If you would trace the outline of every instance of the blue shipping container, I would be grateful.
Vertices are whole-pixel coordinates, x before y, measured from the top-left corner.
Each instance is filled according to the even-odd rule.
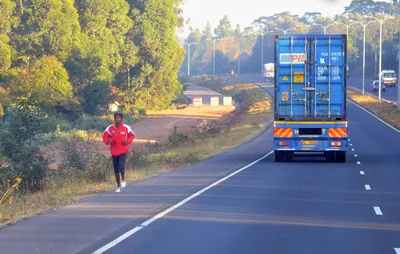
[[[275,107],[274,140],[275,160],[280,161],[291,158],[295,152],[323,152],[328,160],[333,160],[345,162],[345,155],[347,148],[346,86],[347,76],[347,35],[335,34],[308,34],[292,35],[275,35],[275,82],[274,103]]]

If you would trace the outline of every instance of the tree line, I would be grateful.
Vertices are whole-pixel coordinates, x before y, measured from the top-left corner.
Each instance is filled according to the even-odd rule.
[[[302,16],[294,15],[289,12],[278,13],[274,15],[256,18],[251,26],[241,29],[238,24],[234,29],[229,19],[225,14],[213,32],[209,22],[206,26],[204,31],[197,29],[191,31],[185,42],[196,42],[197,44],[191,46],[190,63],[191,74],[213,74],[213,40],[216,40],[215,46],[216,50],[215,55],[215,73],[220,74],[229,73],[232,69],[239,73],[260,73],[262,69],[262,63],[274,62],[273,50],[274,46],[273,34],[281,33],[325,33],[329,34],[340,33],[344,34],[347,32],[346,25],[349,29],[348,59],[350,75],[358,76],[362,74],[363,44],[363,27],[360,23],[365,24],[369,21],[376,21],[372,17],[383,19],[385,14],[392,17],[383,23],[382,64],[383,69],[393,69],[397,70],[398,34],[400,30],[399,24],[400,4],[396,2],[390,3],[367,1],[353,0],[351,4],[345,8],[345,13],[332,17],[323,17],[319,12],[312,12],[306,13]],[[371,78],[376,78],[379,70],[379,40],[380,26],[378,22],[373,22],[366,27],[366,73]],[[188,67],[187,62],[188,54],[186,53],[184,62],[180,70],[182,73],[186,73]],[[262,60],[262,50],[264,55]]]
[[[175,33],[175,29],[183,26],[180,5],[183,0],[100,0],[96,1],[76,0],[1,0],[0,5],[0,78],[0,117],[6,113],[6,109],[13,103],[20,101],[37,106],[48,114],[52,114],[72,120],[83,114],[97,115],[111,102],[117,99],[125,111],[136,111],[140,109],[164,109],[182,92],[182,86],[178,80],[178,71],[184,58],[184,49],[180,46]]]

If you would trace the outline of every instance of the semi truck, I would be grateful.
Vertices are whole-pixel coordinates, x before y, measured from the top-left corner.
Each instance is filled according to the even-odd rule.
[[[266,63],[265,65],[264,63],[263,70],[264,79],[266,82],[268,78],[273,78],[274,76],[274,63]]]
[[[312,154],[324,156],[327,161],[346,163],[346,153],[348,148],[347,115],[346,109],[347,67],[347,39],[345,34],[291,34],[289,35],[274,35],[275,62],[274,79],[274,133],[273,141],[275,161],[279,162],[292,160],[294,156]]]

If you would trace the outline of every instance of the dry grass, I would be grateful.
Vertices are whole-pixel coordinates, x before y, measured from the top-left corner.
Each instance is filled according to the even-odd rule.
[[[384,120],[389,123],[396,128],[400,130],[400,112],[396,105],[383,101],[379,103],[378,99],[372,96],[367,94],[363,95],[358,91],[351,88],[349,88],[347,92],[348,98],[356,102],[376,115]]]
[[[236,84],[234,88],[226,89],[233,93],[235,89],[237,93],[245,89],[252,89],[252,97],[243,97],[249,99],[253,102],[250,107],[245,110],[226,115],[225,112],[215,112],[219,117],[223,116],[222,119],[209,122],[209,129],[203,133],[196,136],[192,141],[176,147],[168,146],[161,148],[160,153],[155,152],[145,155],[147,161],[146,165],[135,169],[127,169],[127,183],[134,183],[169,171],[175,168],[191,164],[208,158],[226,150],[237,146],[250,140],[263,131],[273,115],[270,100],[262,89],[250,84]],[[96,184],[85,178],[71,174],[61,180],[61,184],[56,184],[49,181],[44,190],[33,194],[29,194],[16,197],[13,203],[3,209],[3,220],[0,224],[1,227],[16,221],[33,216],[39,213],[58,208],[108,190],[115,188],[114,178],[110,167],[110,175],[107,182],[100,183]],[[176,114],[176,112],[163,112],[164,115],[172,114]],[[201,111],[205,109],[196,109],[196,111]]]
[[[49,186],[42,191],[31,194],[17,196],[12,204],[10,204],[2,208],[2,219],[0,222],[0,228],[23,219],[32,217],[38,214],[51,210],[55,210],[66,205],[91,197],[99,193],[115,188],[114,180],[114,176],[110,176],[109,181],[100,184],[86,183],[84,180],[80,181],[73,177],[68,180],[66,178],[66,184],[59,186]],[[161,166],[155,163],[150,165],[145,169],[128,171],[126,178],[129,183],[137,182],[168,171],[172,168],[167,165]]]

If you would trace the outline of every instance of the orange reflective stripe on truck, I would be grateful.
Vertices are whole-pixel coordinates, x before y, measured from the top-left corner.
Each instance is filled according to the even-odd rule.
[[[347,128],[329,128],[328,133],[328,137],[335,138],[340,138],[347,137]]]
[[[274,137],[291,137],[293,136],[292,129],[293,128],[275,128],[274,131]]]

